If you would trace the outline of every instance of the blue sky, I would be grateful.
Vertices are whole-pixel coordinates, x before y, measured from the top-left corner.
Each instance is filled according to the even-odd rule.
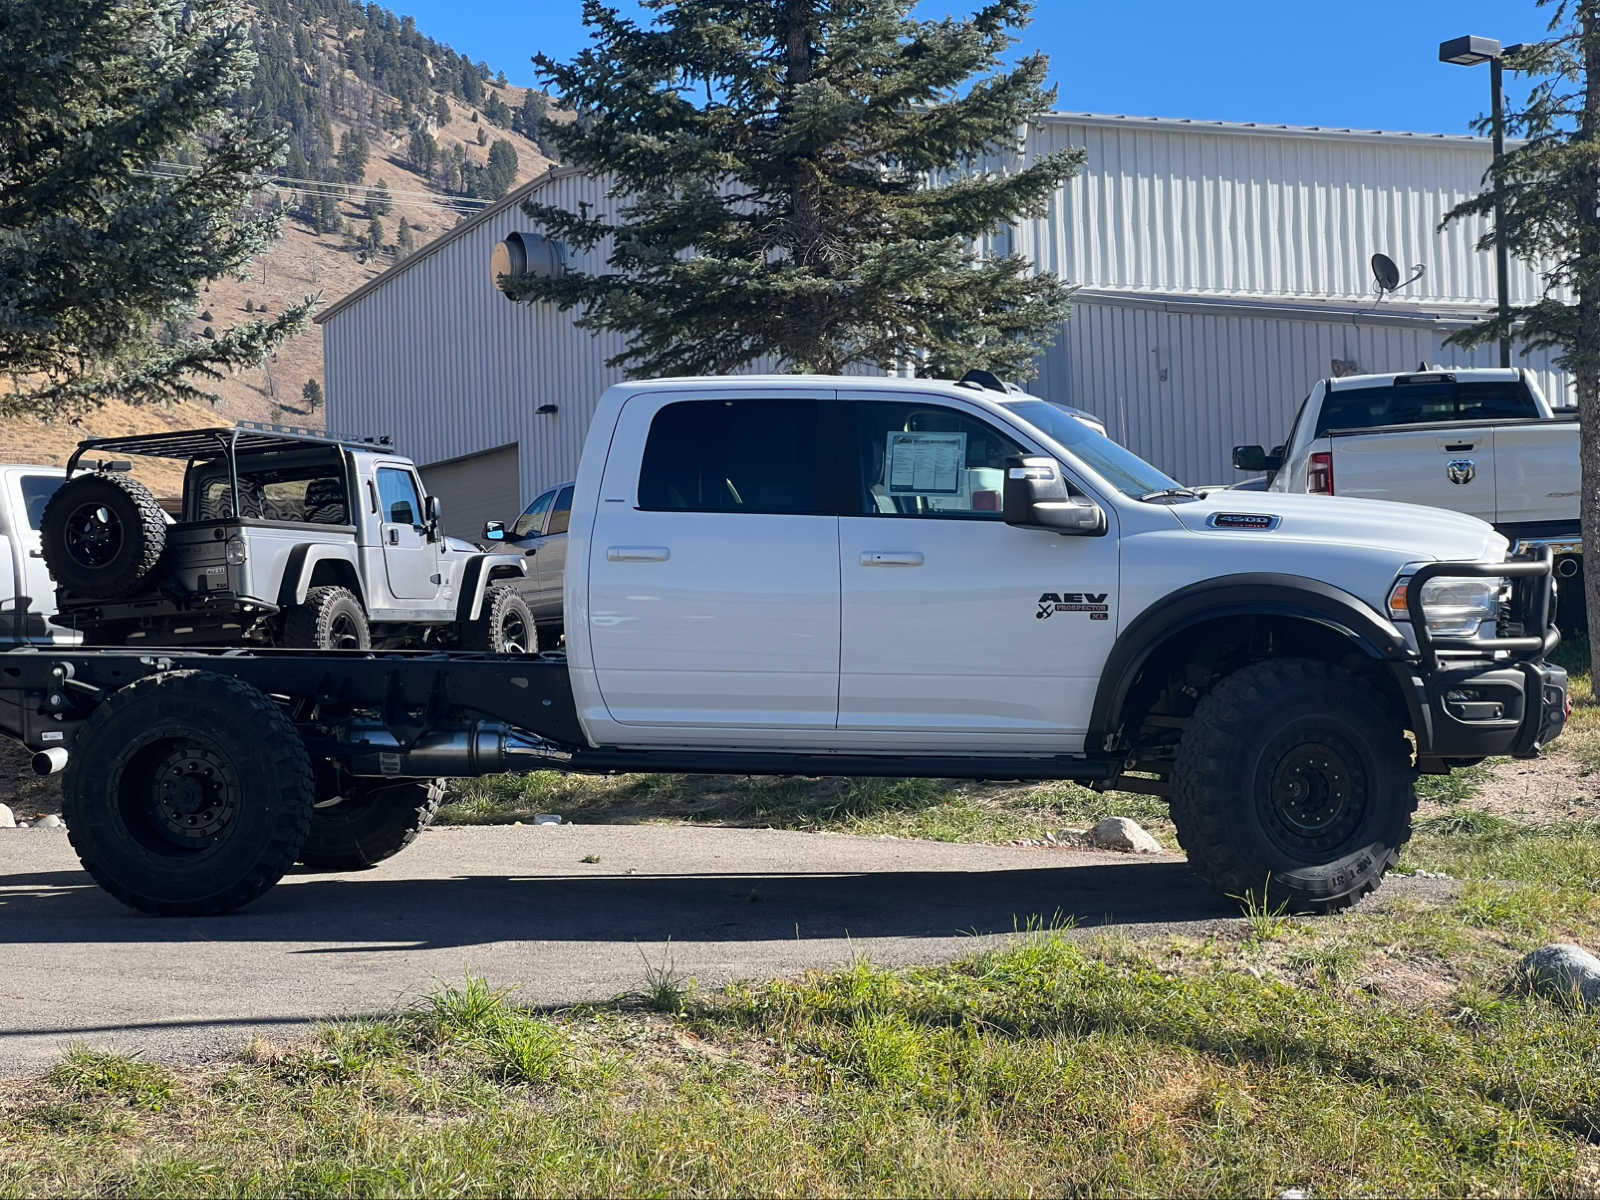
[[[1548,17],[1530,0],[1201,0],[1039,0],[1023,47],[1048,52],[1062,110],[1440,132],[1465,132],[1470,121],[1488,108],[1488,70],[1438,64],[1437,42],[1466,32],[1495,37],[1508,44],[1541,36]],[[529,57],[537,50],[567,58],[585,42],[580,0],[384,0],[399,12],[415,16],[421,30],[506,73],[519,85],[534,82]],[[970,6],[946,0],[924,0],[919,16],[970,13]],[[632,0],[612,0],[625,11],[637,7]]]

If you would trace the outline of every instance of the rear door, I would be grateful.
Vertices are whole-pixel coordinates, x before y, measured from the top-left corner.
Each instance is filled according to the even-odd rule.
[[[388,584],[394,597],[401,600],[428,601],[435,599],[440,591],[441,576],[437,548],[427,537],[420,487],[414,472],[408,468],[381,465],[375,472],[380,508],[380,535]],[[381,604],[371,604],[375,608],[386,607]]]
[[[588,621],[596,682],[610,716],[641,744],[676,738],[674,727],[725,729],[735,741],[741,731],[833,731],[837,715],[839,636],[838,502],[818,469],[820,449],[843,435],[841,416],[831,390],[763,388],[759,397],[719,388],[706,393],[673,391],[639,394],[624,405],[606,462],[589,550]]]
[[[542,604],[543,586],[540,575],[541,561],[537,548],[558,489],[551,489],[540,494],[507,529],[504,541],[500,543],[504,553],[520,555],[526,557],[526,576],[516,581],[517,588],[536,616]]]

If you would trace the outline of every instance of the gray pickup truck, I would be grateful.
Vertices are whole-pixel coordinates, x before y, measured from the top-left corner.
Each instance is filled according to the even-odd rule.
[[[526,575],[526,562],[443,536],[438,499],[425,494],[413,463],[381,441],[343,438],[276,426],[243,426],[83,441],[68,462],[67,480],[52,495],[40,521],[43,558],[57,587],[57,622],[81,632],[91,644],[250,644],[322,649],[453,648],[501,653],[536,652],[535,622],[515,585]],[[175,459],[187,463],[179,519],[170,521],[148,488],[130,476],[131,464],[121,455]]]

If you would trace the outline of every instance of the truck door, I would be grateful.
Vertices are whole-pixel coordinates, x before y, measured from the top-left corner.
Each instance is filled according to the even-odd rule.
[[[434,600],[440,591],[441,571],[437,547],[428,539],[419,484],[413,471],[403,467],[380,466],[375,473],[380,507],[380,536],[388,585],[395,598],[405,600]],[[382,604],[369,604],[375,608],[383,608]]]
[[[543,532],[531,541],[536,552],[530,565],[537,568],[536,599],[531,601],[535,614],[541,617],[561,617],[568,534],[574,487],[569,484],[559,489],[555,494]]]
[[[550,489],[539,496],[507,529],[501,552],[526,556],[526,575],[513,581],[515,586],[536,617],[540,616],[541,596],[539,541],[549,516],[549,512],[557,493],[557,489]]]
[[[675,392],[639,394],[624,405],[607,460],[589,546],[588,629],[596,681],[611,720],[624,725],[718,727],[734,730],[833,730],[837,714],[839,634],[838,509],[818,469],[819,450],[836,431],[839,410],[829,390],[788,389],[744,398],[732,387],[711,394]]]
[[[1119,561],[1116,522],[1106,537],[1066,537],[1004,525],[1001,497],[1007,457],[1040,452],[978,410],[959,409],[946,400],[884,402],[864,392],[855,406],[861,486],[856,515],[841,519],[840,560],[842,595],[840,730],[879,731],[886,749],[936,746],[951,733],[978,736],[993,748],[1027,748],[1068,752],[1081,748],[1100,671],[1115,639]]]

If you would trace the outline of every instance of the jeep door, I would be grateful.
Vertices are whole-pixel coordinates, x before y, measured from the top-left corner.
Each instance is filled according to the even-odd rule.
[[[439,544],[430,540],[425,524],[421,487],[414,472],[407,467],[379,466],[375,473],[380,509],[380,538],[389,588],[396,599],[414,601],[432,601],[439,595],[442,577]],[[372,603],[369,598],[369,608],[380,609],[386,605]]]
[[[840,521],[841,635],[840,730],[880,731],[885,748],[938,746],[952,733],[975,736],[992,748],[1075,750],[1087,729],[1100,670],[1115,639],[1119,557],[1115,511],[1101,501],[1112,527],[1105,536],[1084,537],[1006,526],[1001,511],[1007,457],[1047,452],[978,406],[966,408],[947,398],[884,401],[881,391],[856,395],[854,450],[861,484],[855,514]]]
[[[643,391],[624,404],[608,453],[589,541],[587,623],[594,676],[610,721],[629,728],[613,735],[636,744],[682,741],[682,727],[725,730],[731,739],[797,730],[832,733],[837,714],[839,629],[838,508],[818,469],[820,453],[841,433],[831,390],[761,386],[760,394],[741,396],[734,380],[727,389]]]

